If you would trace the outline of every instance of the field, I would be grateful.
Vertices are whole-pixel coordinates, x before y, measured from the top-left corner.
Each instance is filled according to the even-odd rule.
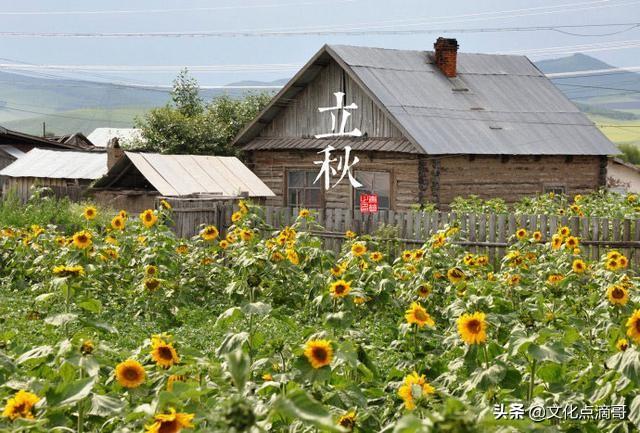
[[[176,239],[170,229],[171,209],[148,210],[140,215],[111,214],[90,205],[70,209],[77,214],[60,226],[32,225],[0,211],[0,405],[0,432],[316,432],[621,432],[636,431],[640,421],[640,357],[640,302],[637,276],[621,253],[610,250],[595,262],[581,256],[580,241],[564,227],[548,239],[520,228],[512,235],[513,245],[500,265],[494,268],[486,256],[470,254],[454,242],[460,234],[455,226],[445,228],[421,247],[393,257],[371,237],[348,232],[340,254],[328,251],[307,231],[315,227],[313,213],[303,209],[293,225],[276,231],[263,224],[260,208],[241,202],[227,234],[210,225],[191,240]],[[12,215],[41,215],[35,206]],[[52,219],[63,212],[46,208]]]

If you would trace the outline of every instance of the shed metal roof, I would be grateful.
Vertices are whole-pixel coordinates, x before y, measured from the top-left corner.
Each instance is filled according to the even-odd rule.
[[[260,137],[253,140],[242,149],[247,150],[265,150],[270,149],[277,150],[296,149],[317,150],[321,150],[330,145],[337,149],[342,149],[349,145],[354,150],[382,151],[393,152],[402,152],[411,153],[416,148],[409,140],[402,138],[340,139],[291,138],[278,138]]]
[[[25,155],[25,152],[11,145],[0,145],[0,150],[7,154],[15,159],[17,159]]]
[[[283,106],[277,101],[292,98],[330,62],[335,61],[357,82],[389,117],[414,146],[406,151],[431,154],[470,154],[599,155],[615,154],[619,151],[578,108],[570,101],[524,56],[458,53],[457,77],[447,78],[432,61],[432,52],[337,45],[325,45],[278,94],[259,116],[237,136],[233,143],[243,145],[258,137],[264,126],[278,114]]]
[[[169,155],[153,153],[145,153],[125,152],[126,159],[119,161],[105,177],[96,183],[96,187],[108,187],[111,177],[117,176],[117,172],[126,169],[126,160],[130,161],[135,167],[160,194],[167,196],[183,196],[203,194],[237,197],[246,191],[250,197],[271,197],[275,195],[260,179],[235,157],[231,157],[196,155]]]
[[[27,177],[61,179],[96,179],[107,173],[107,155],[102,153],[63,151],[34,148],[11,164],[0,171],[0,175],[12,177]]]

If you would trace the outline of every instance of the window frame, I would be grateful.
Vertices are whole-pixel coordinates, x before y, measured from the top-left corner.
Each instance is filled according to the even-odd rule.
[[[543,184],[542,187],[542,192],[543,194],[547,194],[553,192],[555,193],[553,194],[566,194],[567,188],[565,184]],[[555,191],[553,190],[561,190],[561,192]]]
[[[391,211],[395,210],[395,190],[394,186],[395,182],[394,174],[393,170],[388,169],[384,169],[370,168],[365,167],[354,170],[354,176],[357,180],[357,172],[384,173],[388,174],[389,178],[389,207],[384,209],[380,208],[379,207],[379,211]],[[360,211],[359,202],[356,205],[357,189],[353,187],[351,197],[351,203],[350,208],[354,213]]]
[[[321,185],[317,186],[320,192],[320,202],[318,207],[296,204],[298,205],[294,205],[289,203],[289,173],[294,172],[309,172],[314,173],[317,177],[317,173],[312,169],[307,166],[303,166],[297,167],[287,167],[284,171],[284,177],[283,182],[284,186],[283,197],[283,204],[285,207],[296,208],[308,207],[312,209],[325,209],[325,192]],[[302,188],[305,189],[312,189],[307,187]]]

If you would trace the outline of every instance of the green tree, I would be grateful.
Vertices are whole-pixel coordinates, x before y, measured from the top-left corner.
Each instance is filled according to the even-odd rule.
[[[252,120],[271,98],[270,93],[248,93],[242,99],[224,95],[215,98],[206,104],[201,97],[198,82],[184,69],[174,81],[171,96],[171,102],[164,106],[150,110],[145,116],[136,120],[136,127],[141,129],[143,139],[132,143],[128,147],[137,150],[173,154],[237,155],[238,150],[230,146],[231,141],[246,124]]]
[[[631,144],[621,144],[617,147],[623,152],[618,156],[625,161],[636,165],[640,164],[640,149],[638,146]]]

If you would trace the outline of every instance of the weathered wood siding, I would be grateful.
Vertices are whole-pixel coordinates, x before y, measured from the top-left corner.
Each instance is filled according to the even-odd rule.
[[[318,75],[294,100],[287,101],[287,105],[261,133],[262,137],[312,137],[313,135],[331,132],[331,116],[328,112],[320,113],[317,108],[335,106],[336,101],[333,93],[341,91],[345,93],[345,106],[356,102],[358,109],[350,110],[351,115],[347,124],[347,131],[357,128],[370,137],[402,137],[402,134],[365,93],[335,62],[331,62]]]
[[[391,200],[395,210],[405,209],[418,201],[418,155],[408,154],[373,152],[355,152],[361,161],[357,164],[357,170],[372,171],[385,171],[390,173],[391,185]],[[286,205],[286,170],[304,169],[317,171],[319,167],[312,162],[322,159],[313,151],[254,151],[251,156],[250,169],[277,195],[266,200],[266,205],[279,206]],[[346,178],[336,187],[324,192],[324,202],[326,208],[339,208],[348,209],[352,208],[352,199],[353,189]]]
[[[484,198],[501,198],[511,204],[524,196],[542,193],[545,187],[564,187],[567,194],[587,193],[601,187],[601,158],[597,156],[575,156],[571,157],[559,156],[447,156],[431,160],[426,166],[430,172],[427,198],[445,208],[455,197],[474,194]]]
[[[5,177],[3,188],[3,197],[7,197],[10,194],[15,194],[22,202],[26,202],[33,193],[32,187],[36,186],[41,187],[47,187],[51,189],[55,197],[66,197],[73,201],[77,201],[81,200],[89,184],[89,180],[61,179],[40,178],[28,177]]]

